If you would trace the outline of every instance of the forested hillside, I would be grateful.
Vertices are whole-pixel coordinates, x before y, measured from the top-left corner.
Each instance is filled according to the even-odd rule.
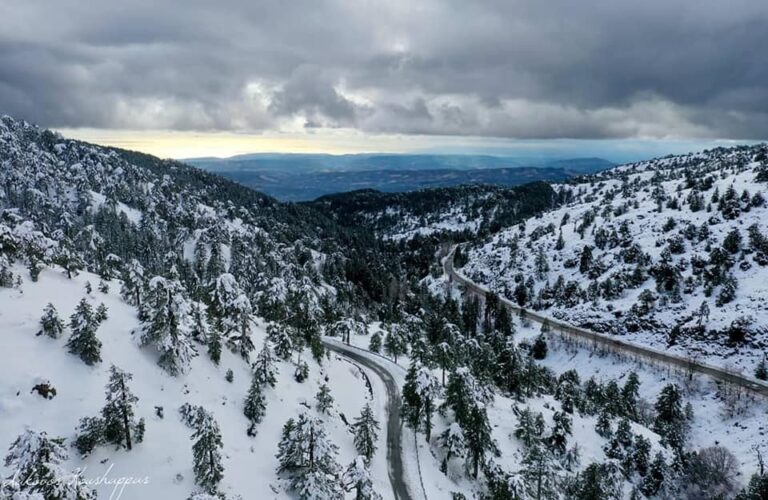
[[[766,193],[768,189],[768,164],[765,145],[716,150],[622,166],[570,184],[556,186],[560,198],[568,201],[564,206],[511,227],[469,246],[461,257],[465,274],[527,307],[540,310],[571,323],[597,331],[623,336],[632,340],[752,373],[764,358],[768,340],[768,237]]]

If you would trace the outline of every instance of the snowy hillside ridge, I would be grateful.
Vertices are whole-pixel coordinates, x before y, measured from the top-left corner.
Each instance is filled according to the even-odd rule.
[[[320,197],[309,205],[330,211],[341,224],[357,224],[372,228],[381,239],[398,241],[402,240],[421,239],[434,235],[449,234],[455,238],[460,237],[466,238],[494,232],[520,215],[530,215],[556,204],[555,193],[546,182],[535,182],[513,187],[473,184],[450,187],[424,189],[405,193],[387,193],[370,190],[362,190]]]
[[[166,274],[175,265],[182,283],[196,294],[221,267],[236,276],[259,315],[278,322],[286,317],[285,302],[291,300],[317,306],[324,295],[327,306],[337,300],[349,302],[348,308],[376,308],[382,289],[373,278],[386,266],[363,230],[356,232],[341,227],[311,207],[283,204],[238,184],[175,161],[158,159],[147,155],[68,140],[53,132],[5,116],[0,123],[0,234],[35,230],[38,241],[16,242],[20,247],[3,252],[8,259],[22,259],[33,269],[53,262],[118,277],[132,259],[138,260],[149,276]],[[350,269],[365,266],[349,280]]]
[[[457,257],[457,265],[466,264],[461,271],[469,278],[526,307],[547,312],[551,316],[594,331],[625,336],[629,340],[752,374],[768,347],[768,207],[768,149],[767,145],[723,149],[620,166],[570,184],[555,187],[568,204],[506,229],[474,245]]]

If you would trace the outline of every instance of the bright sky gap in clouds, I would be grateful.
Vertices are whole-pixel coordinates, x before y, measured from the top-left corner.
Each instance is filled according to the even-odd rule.
[[[534,145],[545,150],[584,152],[638,151],[639,156],[671,153],[719,144],[762,141],[768,137],[768,5],[764,0],[651,0],[640,2],[625,0],[487,0],[478,2],[382,0],[297,0],[290,2],[234,0],[224,5],[198,0],[107,2],[91,0],[8,0],[0,3],[0,111],[95,142],[125,146],[171,157],[220,156],[259,151],[316,152],[514,152]]]

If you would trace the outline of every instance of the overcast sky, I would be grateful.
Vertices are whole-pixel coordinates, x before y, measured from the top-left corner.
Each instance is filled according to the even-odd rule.
[[[3,0],[0,4],[0,112],[97,141],[119,143],[180,157],[203,151],[236,153],[251,150],[373,151],[514,148],[524,144],[572,145],[574,138],[615,149],[638,144],[699,145],[720,139],[744,142],[768,139],[768,3],[764,0],[252,0],[129,0]]]

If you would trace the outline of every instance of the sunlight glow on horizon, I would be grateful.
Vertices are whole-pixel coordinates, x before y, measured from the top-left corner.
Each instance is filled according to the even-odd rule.
[[[257,153],[305,153],[328,154],[382,153],[406,153],[430,146],[429,139],[412,136],[370,136],[353,133],[332,132],[299,134],[284,133],[243,134],[224,132],[129,131],[89,129],[57,129],[64,137],[76,139],[101,145],[139,151],[163,158],[181,159],[185,158],[214,157],[224,158],[242,154]]]
[[[162,158],[185,159],[207,157],[225,158],[243,154],[264,153],[287,154],[330,154],[334,155],[371,153],[390,154],[473,154],[533,158],[560,158],[599,157],[618,163],[634,161],[672,154],[682,154],[720,146],[754,143],[756,141],[660,139],[604,139],[598,140],[558,139],[523,140],[487,137],[367,134],[351,129],[326,129],[303,132],[280,132],[270,131],[261,133],[205,132],[158,130],[112,130],[83,128],[55,129],[65,137],[102,145],[138,151]]]

